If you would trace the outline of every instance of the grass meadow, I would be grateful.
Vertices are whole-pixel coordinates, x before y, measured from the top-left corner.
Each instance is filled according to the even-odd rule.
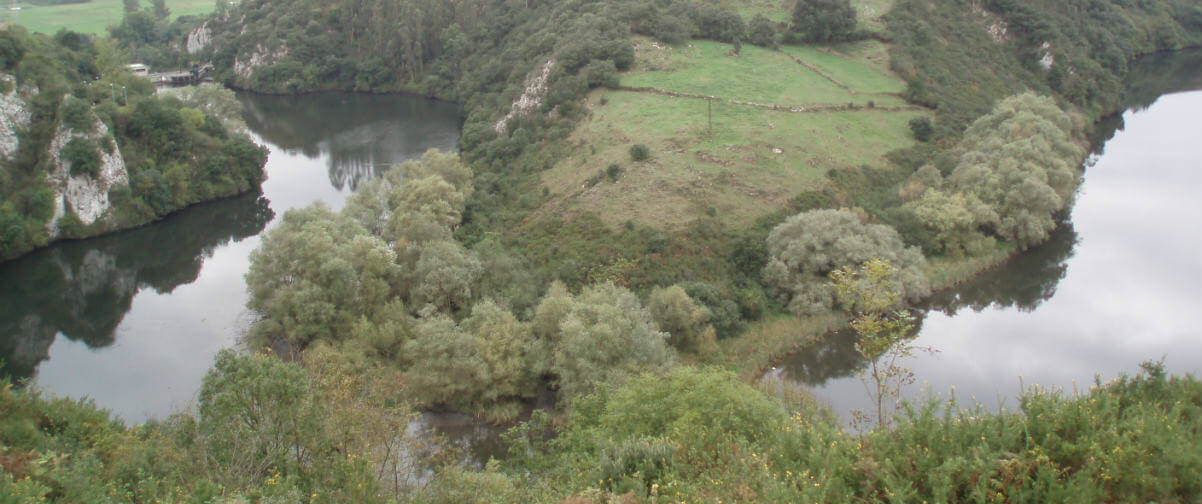
[[[552,196],[542,212],[570,215],[592,211],[613,227],[630,220],[662,228],[677,227],[706,214],[717,216],[727,226],[742,226],[783,207],[800,192],[825,187],[827,170],[863,165],[885,166],[884,154],[913,144],[907,121],[926,112],[862,107],[871,99],[879,105],[902,105],[901,99],[888,93],[900,91],[904,84],[869,58],[884,47],[860,44],[838,53],[815,48],[788,48],[779,52],[746,45],[739,56],[731,54],[732,45],[696,40],[670,48],[643,39],[638,43],[635,68],[620,79],[623,86],[718,97],[707,107],[707,100],[644,91],[598,90],[587,101],[592,115],[580,124],[568,140],[571,152],[542,176]],[[789,112],[735,104],[731,100],[772,105],[842,105],[853,102],[863,109]],[[634,162],[628,151],[633,144],[647,144],[652,154],[649,160]],[[615,164],[622,169],[616,178],[603,176],[608,166]],[[793,56],[820,70],[794,62]]]
[[[31,32],[52,34],[63,28],[81,33],[92,34],[103,34],[108,26],[119,23],[123,16],[123,0],[93,0],[82,3],[58,5],[33,5],[22,2],[16,3],[20,10],[15,11],[10,9],[12,4],[1,0],[4,9],[0,19],[6,22],[24,26]],[[180,16],[206,14],[213,11],[216,5],[215,0],[165,0],[173,19]],[[143,7],[150,7],[149,1],[142,1]]]

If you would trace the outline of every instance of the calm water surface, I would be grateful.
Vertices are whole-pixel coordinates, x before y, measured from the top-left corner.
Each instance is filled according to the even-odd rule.
[[[1091,161],[1071,217],[1050,242],[965,285],[932,299],[915,345],[933,348],[936,354],[920,353],[903,363],[914,371],[917,381],[903,395],[914,400],[927,392],[966,403],[974,400],[991,409],[1017,406],[1016,397],[1025,385],[1086,391],[1097,375],[1104,381],[1123,373],[1134,374],[1143,360],[1163,360],[1169,372],[1202,374],[1202,226],[1197,225],[1202,210],[1202,142],[1196,124],[1202,113],[1202,90],[1162,96],[1148,107],[1126,111],[1122,118],[1125,129],[1117,132]],[[818,396],[842,414],[854,409],[869,410],[869,399],[863,383],[854,375],[863,365],[856,356],[849,335],[833,335],[817,351],[792,357],[772,374],[811,385]]]
[[[456,106],[410,97],[337,94],[321,94],[301,97],[240,96],[253,137],[271,149],[262,193],[191,207],[152,226],[96,239],[56,245],[0,266],[0,358],[5,361],[3,373],[20,378],[35,378],[37,386],[60,396],[91,398],[127,421],[138,422],[189,408],[216,351],[234,344],[251,322],[243,277],[248,267],[248,254],[259,245],[259,236],[284,211],[320,201],[339,209],[355,186],[397,162],[420,156],[427,148],[455,149],[460,129]]]

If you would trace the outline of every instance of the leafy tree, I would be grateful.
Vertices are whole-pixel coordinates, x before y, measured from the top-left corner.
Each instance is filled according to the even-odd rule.
[[[826,283],[826,276],[832,271],[879,257],[896,265],[899,270],[897,281],[901,287],[902,299],[915,300],[929,293],[929,282],[922,270],[925,261],[919,251],[913,247],[905,247],[896,231],[887,226],[878,224],[864,224],[849,211],[824,209],[804,212],[790,218],[772,230],[767,239],[769,262],[764,268],[763,277],[766,285],[775,290],[778,300],[794,313],[800,315],[813,315],[831,308],[835,300]]]
[[[415,327],[415,337],[404,345],[405,359],[412,364],[405,371],[411,394],[424,404],[430,405],[467,406],[480,401],[485,397],[491,384],[487,366],[480,353],[480,338],[458,326],[453,319],[442,315],[437,315],[432,318],[419,321]]]
[[[537,308],[533,323],[534,333],[543,349],[543,356],[563,397],[570,399],[579,397],[600,383],[646,370],[669,367],[674,363],[674,354],[666,344],[666,334],[656,330],[654,323],[635,295],[626,289],[607,283],[588,287],[577,297],[573,297],[562,285],[554,286]]]
[[[699,305],[679,286],[673,286],[666,288],[656,288],[650,294],[647,305],[649,313],[659,328],[669,334],[669,343],[679,350],[696,350],[701,346],[711,347],[715,344],[716,334],[714,327],[708,323],[712,315],[708,309]]]
[[[888,422],[887,399],[899,400],[901,388],[914,382],[913,372],[897,364],[900,359],[911,356],[913,349],[907,342],[916,335],[911,316],[904,311],[897,309],[903,293],[902,286],[897,283],[898,270],[885,260],[873,258],[856,267],[846,266],[830,273],[833,288],[845,311],[852,315],[851,325],[857,336],[856,351],[871,365],[864,379],[874,402],[877,427],[884,428]],[[865,421],[863,414],[857,417]]]
[[[925,191],[920,199],[906,204],[923,224],[936,232],[935,239],[937,250],[955,257],[982,253],[994,245],[994,240],[983,235],[977,228],[977,223],[987,221],[994,212],[975,198],[967,197],[964,193],[947,194],[935,188],[930,188]]]
[[[749,23],[747,33],[748,41],[754,45],[772,48],[776,48],[776,30],[773,22],[761,14],[756,14]]]
[[[480,356],[485,365],[490,381],[483,399],[488,400],[528,396],[534,391],[537,377],[534,373],[530,354],[533,338],[529,325],[519,322],[512,313],[489,299],[474,305],[470,316],[461,323],[461,327],[476,337],[478,341]]]
[[[428,304],[445,313],[450,313],[468,306],[473,297],[473,287],[481,273],[481,264],[472,252],[453,240],[440,240],[423,245],[413,271],[414,279],[410,296],[415,307],[419,308]]]
[[[826,43],[846,40],[850,38],[856,26],[856,12],[849,0],[798,0],[792,12],[793,30],[801,33],[803,40],[810,42]]]
[[[250,254],[250,268],[246,277],[250,298],[248,306],[265,317],[252,330],[252,340],[263,344],[277,337],[302,346],[318,339],[338,340],[349,334],[355,322],[362,317],[372,319],[378,315],[377,310],[387,305],[400,276],[394,253],[379,239],[369,234],[354,222],[339,217],[322,204],[286,212],[279,226],[265,234],[261,246]]]
[[[911,179],[912,184],[924,190],[921,200],[908,204],[923,223],[938,233],[941,246],[948,252],[979,250],[989,245],[980,240],[979,230],[1013,242],[1023,249],[1045,240],[1056,224],[1055,215],[1070,205],[1079,180],[1079,171],[1076,167],[1083,153],[1081,147],[1073,141],[1075,128],[1073,119],[1059,108],[1052,99],[1025,92],[999,102],[993,111],[974,122],[952,153],[957,162],[945,182],[933,168],[923,167]]]

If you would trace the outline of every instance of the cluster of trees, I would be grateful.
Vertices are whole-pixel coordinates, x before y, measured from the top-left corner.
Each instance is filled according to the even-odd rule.
[[[5,83],[10,100],[19,101],[30,112],[31,124],[16,131],[20,147],[11,158],[0,161],[0,260],[11,258],[48,243],[51,238],[46,227],[54,213],[54,196],[45,179],[54,166],[50,143],[61,130],[73,132],[59,156],[68,162],[73,175],[95,176],[100,167],[101,155],[121,151],[129,177],[129,185],[115,187],[109,196],[113,209],[96,223],[84,227],[69,209],[59,226],[61,237],[78,238],[143,224],[188,205],[258,189],[267,152],[217,114],[238,113],[233,92],[213,88],[187,96],[185,100],[156,95],[150,82],[119,70],[120,64],[110,45],[64,30],[51,37],[27,34],[19,25],[0,31],[1,69],[14,77]]]
[[[886,15],[887,33],[896,46],[891,53],[891,67],[908,82],[906,97],[911,101],[933,107],[938,117],[936,136],[954,139],[976,118],[988,112],[997,100],[1028,90],[1061,96],[1093,119],[1119,110],[1125,93],[1129,62],[1137,56],[1202,44],[1202,6],[1186,0],[1165,0],[1150,2],[1097,2],[1086,0],[1030,3],[1011,0],[993,0],[968,4],[949,0],[902,0]],[[1040,61],[1051,62],[1046,69]]]
[[[1080,177],[1079,163],[1084,151],[1074,140],[1081,137],[1078,124],[1050,98],[1027,93],[1001,100],[993,110],[973,123],[965,132],[959,144],[944,155],[956,160],[946,177],[935,164],[926,165],[915,173],[907,190],[921,191],[921,195],[907,204],[922,223],[935,233],[937,250],[953,255],[974,254],[991,247],[993,235],[1024,249],[1044,241],[1057,224],[1056,216],[1070,206]]]
[[[430,150],[419,160],[409,160],[378,179],[363,183],[339,213],[320,204],[287,212],[252,254],[247,280],[250,296],[248,306],[263,315],[247,336],[252,347],[266,347],[283,340],[301,349],[321,341],[403,370],[412,396],[424,405],[465,409],[490,406],[536,395],[544,377],[567,399],[583,396],[599,383],[647,370],[673,366],[676,348],[693,352],[712,349],[717,331],[710,323],[712,312],[678,286],[652,291],[645,305],[631,290],[606,282],[588,285],[575,296],[561,283],[552,283],[540,300],[541,283],[523,274],[521,264],[491,248],[490,241],[470,250],[453,238],[472,188],[471,174],[457,156]],[[513,306],[532,305],[515,313]]]

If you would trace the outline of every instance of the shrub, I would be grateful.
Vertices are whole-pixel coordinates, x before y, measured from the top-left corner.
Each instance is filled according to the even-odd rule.
[[[927,142],[933,137],[934,131],[933,125],[929,118],[925,117],[917,117],[912,119],[907,123],[915,139],[921,142]]]
[[[605,174],[612,182],[616,182],[623,170],[617,163],[611,163],[606,169]]]
[[[101,162],[100,154],[96,143],[86,138],[74,137],[64,145],[60,154],[61,158],[69,163],[71,175],[84,175],[95,177],[99,174]]]
[[[632,160],[637,162],[647,160],[650,156],[650,149],[644,144],[635,144],[629,148],[629,154]]]
[[[775,36],[776,32],[772,22],[761,14],[757,14],[751,21],[748,28],[747,37],[750,43],[757,46],[775,48],[776,44]]]
[[[848,0],[799,0],[795,6],[792,14],[793,30],[801,33],[803,41],[826,43],[847,40],[852,36],[856,23],[856,13],[855,9]]]

